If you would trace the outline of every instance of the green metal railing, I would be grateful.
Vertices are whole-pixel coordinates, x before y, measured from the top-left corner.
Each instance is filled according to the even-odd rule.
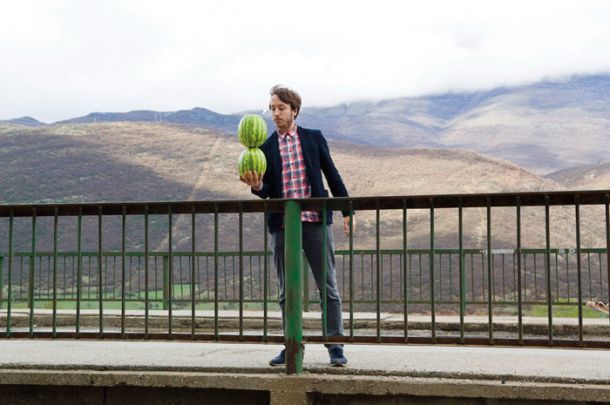
[[[219,257],[219,302],[223,304],[239,304],[240,281],[243,277],[243,303],[261,304],[267,301],[278,301],[276,284],[267,280],[268,293],[264,291],[264,259],[271,260],[271,251],[236,251],[200,252],[173,251],[172,260],[173,303],[175,307],[192,305],[192,293],[196,305],[214,302],[214,255]],[[81,290],[80,304],[98,302],[98,252],[36,252],[33,268],[34,289],[28,288],[32,257],[31,251],[13,253],[12,303],[29,303],[31,291],[35,302],[53,301],[53,269],[56,269],[56,298],[58,302],[78,304],[76,291]],[[105,303],[125,301],[129,309],[138,309],[137,303],[145,303],[144,294],[148,292],[149,302],[159,309],[169,309],[169,253],[157,251],[148,253],[148,273],[145,269],[145,252],[126,251],[124,261],[122,251],[103,251],[102,256],[102,290]],[[494,305],[513,306],[517,304],[517,254],[515,249],[495,249],[490,256],[485,249],[463,249],[465,275],[465,305],[488,305],[489,292]],[[430,251],[426,249],[406,249],[407,278],[403,280],[402,269],[405,251],[397,249],[380,249],[380,302],[401,313],[406,294],[408,304],[425,304],[429,302],[428,294]],[[363,308],[376,302],[375,260],[377,252],[372,249],[353,249],[349,250],[336,250],[338,288],[347,300],[353,292],[353,302]],[[567,248],[550,248],[551,297],[554,306],[577,306],[575,250]],[[435,285],[435,303],[440,304],[459,304],[460,293],[459,249],[434,249]],[[522,302],[526,305],[547,305],[545,249],[521,249],[522,274]],[[582,283],[584,300],[608,302],[607,287],[606,248],[582,248],[581,253],[583,262]],[[308,311],[319,299],[315,285],[309,275],[308,263],[303,259],[304,310]],[[7,282],[7,253],[0,253],[0,291]],[[7,306],[7,295],[5,290],[0,296],[0,309]],[[489,267],[493,282],[491,292],[489,285]],[[81,260],[80,278],[77,260],[79,256]],[[241,278],[239,273],[241,265],[244,270]],[[195,288],[191,290],[190,286],[193,279]],[[125,279],[124,298],[122,285]],[[195,256],[195,266],[190,262]]]
[[[186,339],[193,340],[289,343],[287,371],[297,373],[302,369],[300,342],[486,344],[610,348],[608,337],[585,336],[583,305],[587,298],[605,300],[610,290],[608,253],[610,246],[609,191],[343,198],[329,199],[90,204],[0,205],[0,232],[5,253],[2,257],[2,299],[5,317],[5,337]],[[303,274],[300,244],[300,210],[375,211],[375,249],[354,250],[353,234],[349,234],[349,250],[336,252],[342,263],[337,277],[349,316],[346,336],[327,336],[324,310],[321,335],[302,335],[302,309],[310,304],[310,293],[303,295],[301,287],[310,283]],[[255,254],[244,249],[244,214],[260,214],[283,211],[286,217],[287,285],[287,330],[271,334],[268,302],[275,300],[265,230],[259,230],[265,249]],[[603,206],[605,248],[582,248],[580,210],[582,205]],[[567,249],[551,249],[551,206],[571,207],[574,211],[575,245]],[[545,247],[534,251],[522,248],[522,207],[541,207],[544,211]],[[513,208],[516,216],[516,246],[505,250],[494,249],[491,224],[495,208]],[[483,207],[486,219],[486,250],[467,249],[464,245],[464,210]],[[435,226],[436,213],[446,209],[457,211],[458,250],[443,250],[436,247]],[[402,249],[381,250],[381,211],[392,210],[402,214]],[[429,213],[429,248],[407,249],[410,211],[425,210]],[[554,336],[554,313],[557,306],[574,306],[577,310],[577,336]],[[523,316],[529,305],[544,305],[547,313],[546,337],[524,334]],[[235,216],[239,221],[231,230],[239,245],[237,255],[221,252],[218,245],[227,234],[219,232],[219,215]],[[503,306],[514,306],[517,320],[517,334],[508,336],[494,329],[496,311]],[[466,316],[474,305],[487,316],[487,326],[482,335],[469,333]],[[450,307],[459,312],[459,334],[447,333],[439,328],[438,317]],[[197,241],[202,238],[197,223],[204,216],[212,226],[212,253],[198,252]],[[355,312],[368,309],[376,313],[373,330],[357,333]],[[222,302],[235,302],[238,315],[237,328],[226,326],[220,312]],[[380,315],[387,310],[402,312],[402,330],[386,330]],[[252,325],[245,319],[244,306],[252,301],[262,304],[262,323]],[[143,238],[136,253],[127,248],[130,225],[137,220]],[[429,328],[425,331],[410,329],[409,314],[429,313]],[[132,303],[141,303],[145,321],[133,327],[126,319]],[[76,254],[59,247],[65,229],[72,229]],[[49,327],[36,324],[42,310],[35,305],[43,300],[52,317]],[[212,314],[213,325],[199,325],[198,309],[204,303]],[[64,325],[66,314],[59,308],[67,301],[77,301],[73,320]],[[158,240],[160,231],[168,242],[164,252],[150,249],[150,239]],[[162,327],[150,324],[155,303],[165,323]],[[116,253],[104,250],[106,240],[119,239],[121,248]],[[168,227],[161,232],[149,217],[164,216]],[[41,252],[41,233],[51,238],[52,249]],[[110,230],[103,228],[109,217],[120,218],[120,225]],[[175,251],[176,238],[191,245],[189,251]],[[81,324],[92,311],[97,316],[97,326]],[[97,244],[97,251],[83,251],[84,238]],[[22,315],[28,319],[25,327],[12,326]],[[188,218],[186,228],[177,226],[177,217]],[[207,274],[202,277],[201,262],[208,260]],[[28,252],[15,251],[15,244],[28,246]],[[112,316],[118,316],[119,324],[107,324]],[[327,298],[324,293],[320,299],[324,309]],[[134,271],[130,271],[133,260],[139,262]],[[110,310],[109,305],[114,302],[120,306]],[[188,328],[183,323],[187,312]]]

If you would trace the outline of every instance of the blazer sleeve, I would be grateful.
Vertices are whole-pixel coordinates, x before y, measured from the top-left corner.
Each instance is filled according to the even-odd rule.
[[[349,197],[348,192],[340,175],[331,157],[329,147],[326,140],[320,131],[320,161],[321,169],[325,176],[329,187],[334,197]],[[344,217],[349,215],[349,211],[347,210],[342,211]]]
[[[268,137],[266,142],[261,146],[261,149],[265,155],[266,160],[267,164],[267,169],[263,176],[263,184],[261,190],[256,190],[253,188],[251,188],[251,192],[261,198],[265,199],[270,197],[271,184],[273,180],[273,170],[272,159],[270,155],[270,142]]]

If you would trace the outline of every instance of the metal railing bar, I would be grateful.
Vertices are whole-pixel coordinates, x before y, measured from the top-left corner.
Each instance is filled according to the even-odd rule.
[[[580,248],[581,244],[580,221],[580,211],[579,196],[576,194],[575,201],[576,235],[576,244],[577,266],[577,273],[578,281],[577,279],[578,297],[578,342],[581,347],[583,343],[583,319],[582,296],[582,285],[581,262],[581,250]]]
[[[126,307],[125,303],[126,295],[125,289],[126,281],[126,258],[125,254],[126,248],[126,209],[124,206],[122,210],[121,221],[121,333],[124,334],[125,332],[125,323]]]
[[[517,242],[517,250],[516,254],[517,260],[517,283],[518,317],[518,339],[520,344],[523,344],[523,307],[522,286],[523,274],[522,276],[521,257],[522,252],[521,245],[521,200],[518,195],[516,198],[516,220]]]
[[[264,237],[263,242],[264,246],[263,275],[263,303],[263,333],[264,341],[267,341],[268,335],[268,304],[267,304],[269,297],[269,282],[268,259],[268,253],[267,255],[268,244],[267,221],[268,217],[267,212],[267,204],[264,205],[265,211],[263,217],[263,231]]]
[[[28,293],[29,309],[29,333],[32,338],[34,331],[34,305],[35,301],[34,294],[34,274],[35,268],[36,246],[36,233],[37,213],[37,209],[33,208],[31,213],[32,223],[32,242],[31,249],[32,257],[29,261]]]
[[[170,339],[172,339],[173,331],[173,295],[174,297],[173,288],[173,215],[172,206],[168,206],[168,213],[167,211],[168,219],[168,283],[167,281],[168,289],[168,309],[168,332]]]
[[[491,233],[491,203],[489,199],[487,201],[486,214],[487,236],[487,261],[488,293],[488,335],[490,344],[493,344],[494,337],[493,330],[493,301],[494,280],[492,272],[492,261],[493,259]]]
[[[7,307],[7,314],[6,333],[6,337],[11,337],[12,333],[11,329],[12,319],[12,306],[13,298],[12,293],[13,287],[12,283],[13,275],[13,245],[14,223],[14,219],[12,209],[9,213],[8,245],[8,279],[7,281],[8,285],[7,300],[8,298]]]
[[[353,264],[354,260],[353,243],[353,234],[354,230],[353,223],[354,218],[353,213],[353,205],[350,201],[349,214],[349,239],[348,243],[349,247],[349,304],[350,319],[349,321],[350,329],[350,338],[353,339],[354,333],[354,280],[353,276],[354,268]]]
[[[195,293],[196,285],[195,281],[196,267],[196,215],[195,208],[192,206],[191,219],[191,284],[191,298],[191,333],[194,338],[196,331],[196,291]]]
[[[149,292],[149,210],[147,205],[144,212],[144,254],[145,252],[144,261],[144,275],[145,279],[144,283],[145,287],[144,295],[145,301],[145,310],[144,333],[145,339],[149,339],[149,309],[150,305]],[[156,265],[155,267],[155,275],[156,273]]]
[[[55,207],[55,214],[53,224],[53,272],[52,270],[53,276],[52,287],[53,291],[52,316],[52,323],[53,337],[57,336],[56,335],[57,329],[57,254],[58,246],[57,248],[58,228],[58,218],[57,214],[58,210]]]
[[[548,196],[546,199],[547,203],[545,206],[545,244],[546,248],[545,257],[545,267],[546,295],[548,318],[548,333],[549,345],[553,346],[553,307],[552,298],[551,279],[550,256],[550,208],[548,202]]]
[[[377,341],[380,341],[381,333],[381,320],[380,316],[381,306],[381,298],[380,294],[381,286],[381,252],[380,239],[380,211],[378,207],[376,210],[376,221],[375,225],[376,227],[376,331]],[[379,203],[377,206],[379,207]]]
[[[243,316],[244,296],[243,279],[244,281],[243,250],[243,213],[241,210],[241,204],[240,206],[240,210],[238,215],[239,219],[239,226],[238,230],[239,234],[238,239],[239,237],[239,334],[240,338],[243,338]]]
[[[435,285],[435,280],[434,251],[434,226],[435,222],[434,209],[434,200],[430,198],[430,209],[429,213],[430,223],[430,243],[429,260],[430,282],[430,295],[431,317],[431,330],[432,342],[435,343],[436,339],[436,315],[435,292],[434,283]]]
[[[407,270],[407,251],[408,243],[407,234],[408,216],[406,207],[407,203],[403,198],[402,218],[403,228],[403,252],[402,256],[403,286],[403,324],[404,342],[407,343],[409,338],[408,323],[408,299]]]

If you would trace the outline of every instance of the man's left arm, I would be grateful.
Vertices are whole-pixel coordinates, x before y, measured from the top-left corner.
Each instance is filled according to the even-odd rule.
[[[329,187],[334,197],[349,197],[349,195],[342,179],[331,157],[329,148],[326,140],[320,132],[320,161],[321,169],[325,176]],[[344,217],[344,222],[343,226],[345,235],[348,235],[350,228],[350,210],[343,210],[342,213]],[[351,226],[355,229],[355,218]]]
[[[331,157],[329,148],[327,142],[324,137],[320,134],[320,161],[321,169],[325,176],[328,184],[333,196],[338,197],[349,197],[347,190],[339,173]]]

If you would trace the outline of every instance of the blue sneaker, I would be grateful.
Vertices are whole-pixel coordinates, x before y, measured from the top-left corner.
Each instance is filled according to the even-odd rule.
[[[269,361],[269,366],[274,366],[285,365],[286,361],[286,357],[285,350],[284,348],[280,353]],[[301,350],[303,353],[303,356],[305,351],[305,346],[301,344]]]
[[[284,365],[286,361],[285,358],[285,349],[283,349],[280,353],[269,361],[269,365],[272,366]]]
[[[343,347],[336,346],[329,349],[330,362],[332,366],[337,367],[342,367],[346,365],[347,363],[347,359],[344,355],[343,351]]]

